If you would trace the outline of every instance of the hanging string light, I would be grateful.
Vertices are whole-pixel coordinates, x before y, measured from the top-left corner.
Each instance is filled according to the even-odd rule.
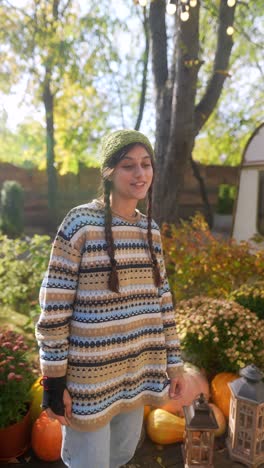
[[[198,3],[198,0],[166,0],[166,10],[167,14],[172,15],[176,14],[177,9],[181,21],[185,22],[189,20],[190,14],[190,9],[196,7]],[[151,0],[134,0],[134,2],[139,4],[143,7],[146,7]],[[233,8],[236,4],[237,0],[226,0],[227,7]],[[233,26],[228,26],[226,30],[227,35],[231,36],[234,32]]]
[[[167,1],[166,10],[166,12],[170,15],[174,15],[176,12],[177,7],[176,5],[176,1],[174,0],[175,1],[170,0],[172,1]]]
[[[226,31],[227,35],[231,36],[231,34],[232,36],[234,32],[234,28],[232,26],[228,26],[230,27],[227,27]]]
[[[234,7],[236,3],[236,0],[227,0],[227,5],[230,7]]]
[[[188,21],[189,17],[189,12],[187,8],[187,5],[182,5],[180,15],[180,17],[183,22]]]

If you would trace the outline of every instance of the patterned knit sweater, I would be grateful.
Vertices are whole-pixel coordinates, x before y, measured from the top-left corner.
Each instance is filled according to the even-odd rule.
[[[69,212],[62,223],[53,244],[48,270],[43,280],[40,295],[41,314],[36,327],[36,334],[40,348],[40,359],[42,374],[51,377],[67,376],[67,386],[72,398],[72,417],[68,422],[75,429],[86,431],[95,430],[105,425],[117,413],[131,410],[145,404],[158,405],[168,398],[168,377],[176,376],[182,365],[175,327],[173,307],[164,265],[159,228],[153,220],[152,225],[153,243],[162,274],[162,286],[158,288],[154,286],[152,267],[147,238],[147,217],[139,212],[135,222],[130,222],[120,217],[113,217],[112,226],[120,287],[120,293],[115,293],[109,290],[107,284],[110,267],[110,261],[106,249],[104,226],[104,211],[100,202],[96,200],[90,203],[76,207]]]

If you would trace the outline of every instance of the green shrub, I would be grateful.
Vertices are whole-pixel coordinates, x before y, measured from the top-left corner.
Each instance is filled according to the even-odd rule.
[[[5,234],[11,237],[16,237],[20,236],[23,232],[24,228],[24,192],[22,186],[18,182],[14,181],[5,181],[2,188],[1,193],[1,204],[0,225],[1,231]]]
[[[255,313],[234,302],[226,300],[213,299],[206,297],[198,296],[191,299],[179,302],[176,307],[176,325],[183,351],[187,359],[194,364],[206,370],[210,375],[223,371],[227,371],[234,372],[242,368],[251,363],[256,364],[260,369],[264,370],[264,351],[263,347],[264,337],[264,328]]]
[[[0,236],[0,303],[9,306],[18,312],[25,314],[29,316],[32,311],[39,310],[38,301],[39,288],[48,263],[50,248],[50,240],[49,236],[42,236],[36,235],[32,238],[28,239],[11,239],[4,235]]]
[[[264,280],[258,281],[251,284],[244,284],[238,289],[232,292],[230,299],[233,300],[257,314],[258,318],[264,320]]]
[[[219,187],[218,193],[217,210],[216,208],[217,213],[222,214],[232,214],[233,212],[234,203],[236,195],[236,188],[237,187],[226,184],[221,184]]]
[[[233,239],[227,239],[213,235],[201,214],[197,214],[189,221],[182,221],[180,226],[168,225],[163,225],[162,230],[163,244],[169,280],[172,291],[176,300],[185,299],[199,295],[222,298],[228,298],[231,292],[250,280],[257,280],[263,278],[264,270],[264,250],[252,251],[250,244],[246,242],[237,242]]]

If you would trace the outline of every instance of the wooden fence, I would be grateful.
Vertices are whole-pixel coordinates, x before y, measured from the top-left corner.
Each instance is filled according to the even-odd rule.
[[[50,233],[48,215],[47,188],[47,176],[45,171],[31,170],[21,168],[5,163],[0,163],[0,190],[5,180],[16,180],[21,184],[25,192],[25,222],[26,232]],[[59,198],[59,219],[62,219],[69,209],[79,204],[85,203],[97,196],[98,188],[100,181],[100,171],[95,168],[88,168],[82,165],[78,175],[70,174],[62,176],[58,176]],[[238,185],[239,168],[226,166],[209,166],[199,165],[200,171],[206,186],[210,204],[214,210],[216,208],[219,185],[223,184]],[[191,168],[186,171],[185,180],[185,187],[180,198],[180,216],[185,219],[192,215],[198,210],[204,213],[204,209],[197,180],[193,176]]]

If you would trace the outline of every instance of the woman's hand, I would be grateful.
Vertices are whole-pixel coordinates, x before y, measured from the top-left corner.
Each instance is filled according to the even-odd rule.
[[[169,395],[170,398],[175,399],[179,398],[182,396],[183,386],[183,380],[181,375],[177,376],[179,377],[174,377],[174,378],[170,380]]]
[[[63,402],[65,409],[65,416],[69,419],[71,418],[72,412],[72,400],[70,395],[67,389],[65,389],[63,393]],[[62,416],[55,414],[49,407],[46,411],[49,417],[49,418],[58,420],[62,425],[68,425],[68,424],[64,416]]]

